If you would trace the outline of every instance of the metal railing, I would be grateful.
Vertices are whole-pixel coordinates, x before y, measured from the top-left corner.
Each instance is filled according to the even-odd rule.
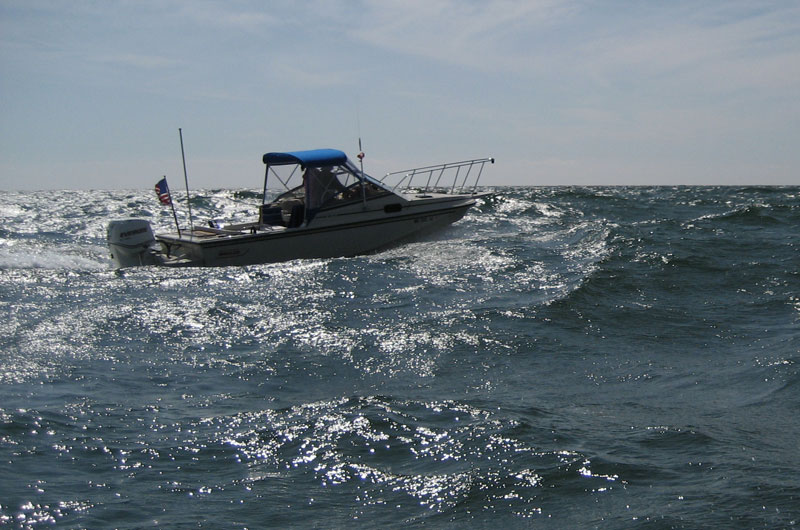
[[[388,173],[380,181],[395,191],[411,189],[417,189],[423,193],[436,190],[445,190],[449,188],[449,193],[464,193],[465,189],[471,188],[471,193],[475,193],[481,174],[486,163],[494,163],[495,159],[490,157],[416,168]],[[469,185],[470,175],[474,175],[474,181]],[[419,184],[420,180],[424,180],[424,187]],[[400,179],[394,184],[390,183],[399,178]]]

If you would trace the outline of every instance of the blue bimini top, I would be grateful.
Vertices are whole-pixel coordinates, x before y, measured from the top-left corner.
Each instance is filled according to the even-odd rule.
[[[324,167],[338,165],[344,165],[347,161],[347,157],[345,153],[336,149],[317,149],[311,150],[285,152],[272,152],[268,153],[263,156],[263,163],[267,165],[280,165],[299,164],[304,167]]]

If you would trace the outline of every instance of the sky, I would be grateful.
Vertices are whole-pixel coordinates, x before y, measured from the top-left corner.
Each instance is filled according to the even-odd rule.
[[[263,178],[262,156],[265,152],[319,148],[341,148],[354,159],[362,138],[365,169],[371,175],[444,162],[491,156],[497,161],[483,172],[482,185],[689,185],[800,184],[800,2],[789,0],[483,0],[130,0],[0,0],[0,190],[95,189],[149,189],[164,174],[176,188],[183,178],[179,132],[181,128],[191,188],[260,188]]]

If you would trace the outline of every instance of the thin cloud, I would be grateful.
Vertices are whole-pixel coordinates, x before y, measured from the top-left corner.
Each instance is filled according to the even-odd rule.
[[[212,26],[221,28],[251,31],[261,30],[279,23],[280,19],[268,13],[264,7],[257,9],[242,8],[237,4],[225,2],[203,1],[192,0],[179,3],[173,13],[177,15],[184,20],[192,20],[203,26]],[[163,6],[162,2],[156,2],[156,6]]]
[[[102,63],[108,63],[126,66],[131,66],[144,69],[157,69],[171,67],[177,64],[177,61],[163,56],[138,54],[126,53],[128,54],[108,55],[98,56],[96,60]]]
[[[519,48],[515,49],[517,42],[507,40],[509,35],[525,34],[535,28],[552,24],[572,11],[572,4],[556,1],[505,0],[492,2],[465,3],[452,0],[396,0],[392,1],[366,0],[360,23],[350,30],[351,37],[390,51],[485,70],[495,70],[515,67],[514,55],[519,57]]]
[[[352,80],[342,73],[329,68],[301,68],[292,63],[284,61],[279,61],[272,65],[272,75],[283,83],[287,83],[308,88],[327,88],[340,86],[344,86],[352,84]]]
[[[536,79],[555,75],[603,84],[621,75],[643,76],[647,79],[692,71],[700,75],[712,68],[732,81],[762,86],[774,83],[779,87],[798,79],[797,43],[800,32],[800,4],[774,3],[755,9],[750,2],[729,2],[709,5],[692,2],[680,2],[663,5],[641,4],[625,10],[608,8],[598,16],[600,6],[591,2],[554,0],[536,2],[508,0],[489,2],[467,3],[450,0],[367,0],[358,24],[351,25],[350,38],[399,54],[420,57],[447,64],[471,68],[483,72],[508,73]],[[748,71],[758,71],[760,76],[742,75]],[[729,69],[730,76],[718,71],[722,67]]]
[[[746,17],[742,15],[726,21],[720,21],[717,9],[678,9],[674,12],[654,18],[629,19],[614,28],[583,42],[580,47],[581,55],[610,70],[633,69],[643,74],[657,75],[695,68],[705,68],[710,64],[739,61],[752,64],[787,48],[796,51],[800,29],[800,8],[789,6],[783,8]]]

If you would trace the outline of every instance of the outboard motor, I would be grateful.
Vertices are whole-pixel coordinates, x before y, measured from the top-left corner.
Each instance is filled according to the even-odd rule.
[[[119,267],[125,267],[158,264],[162,261],[153,248],[155,240],[151,226],[148,221],[140,219],[111,220],[107,228],[107,240],[111,253],[111,257]]]

